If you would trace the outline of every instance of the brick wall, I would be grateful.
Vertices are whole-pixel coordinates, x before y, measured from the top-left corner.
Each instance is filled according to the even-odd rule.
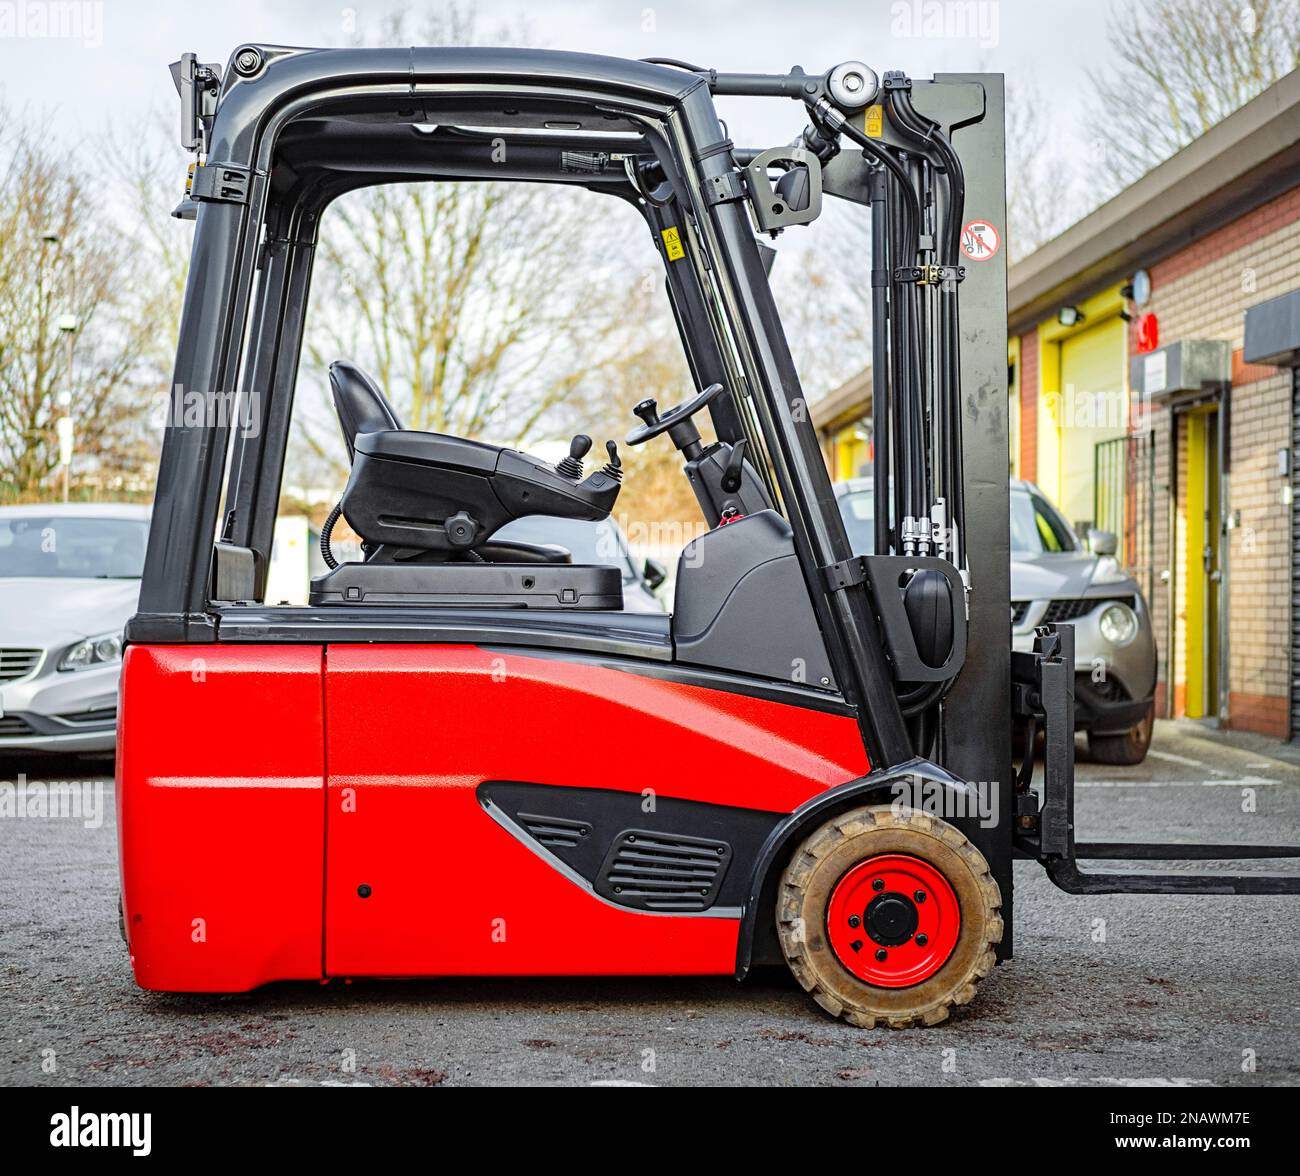
[[[1154,295],[1147,309],[1159,316],[1161,344],[1192,338],[1228,340],[1232,350],[1228,500],[1222,507],[1238,523],[1229,530],[1221,557],[1227,566],[1229,725],[1283,738],[1287,737],[1290,684],[1291,511],[1279,499],[1284,481],[1276,475],[1276,450],[1290,446],[1292,413],[1290,373],[1242,361],[1245,308],[1300,287],[1300,187],[1276,198],[1150,267]],[[1159,713],[1183,713],[1186,680],[1185,585],[1187,562],[1185,421],[1178,426],[1176,460],[1171,466],[1170,414],[1165,404],[1152,405],[1148,423],[1154,434],[1154,528],[1150,527],[1145,479],[1138,485],[1134,517],[1147,534],[1131,545],[1141,557],[1134,569],[1146,583],[1147,568],[1153,571],[1152,611],[1160,657]],[[1038,409],[1041,368],[1037,332],[1021,335],[1020,408],[1020,470],[1027,480],[1037,477]],[[1129,339],[1129,355],[1136,354],[1135,323]],[[1168,637],[1171,607],[1175,621],[1172,648]]]
[[[1227,512],[1241,516],[1226,538],[1230,725],[1285,738],[1290,684],[1290,510],[1279,501],[1283,482],[1276,474],[1276,452],[1290,445],[1291,405],[1289,373],[1241,361],[1245,308],[1300,287],[1300,192],[1297,188],[1151,267],[1153,294],[1149,310],[1159,315],[1161,344],[1192,338],[1228,340],[1233,351]],[[1170,564],[1168,511],[1169,427],[1167,412],[1157,407],[1151,422],[1156,434],[1157,513],[1155,567],[1175,570],[1174,618],[1181,619],[1185,603],[1181,584],[1186,570],[1185,446],[1180,444],[1174,516],[1174,564]],[[1186,635],[1179,629],[1171,657],[1175,714],[1181,712],[1185,685]],[[1152,604],[1158,641],[1167,642],[1168,594],[1158,586]]]

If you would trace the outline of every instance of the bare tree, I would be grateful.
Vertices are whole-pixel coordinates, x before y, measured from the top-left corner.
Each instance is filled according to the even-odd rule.
[[[373,373],[409,426],[516,443],[549,427],[563,405],[599,395],[600,376],[617,358],[604,341],[619,325],[616,310],[627,278],[618,268],[629,236],[645,232],[630,208],[613,211],[604,197],[557,186],[488,181],[384,184],[348,194],[331,206],[322,222],[305,347],[305,379],[316,381],[320,393],[299,414],[290,457],[290,477],[302,484],[339,481],[343,456],[324,394],[323,370],[335,358],[350,358]],[[454,4],[425,19],[416,39],[433,44],[468,44],[482,39],[473,8]],[[381,36],[388,43],[410,42],[408,13],[397,12],[384,20]],[[485,165],[508,163],[509,137],[486,134],[482,140]],[[526,36],[497,31],[485,39],[497,42]]]
[[[1069,226],[1082,213],[1072,195],[1073,169],[1055,145],[1056,140],[1049,122],[1048,108],[1034,79],[1026,77],[1008,84],[1006,96],[1006,143],[1008,250],[1012,261],[1028,255]]]
[[[319,254],[309,357],[318,367],[346,354],[371,370],[413,428],[517,440],[529,435],[543,416],[591,376],[598,339],[610,326],[607,301],[584,268],[583,233],[597,216],[599,196],[514,184],[480,182],[384,185],[342,198],[327,217]]]
[[[571,405],[561,418],[566,429],[591,433],[599,447],[604,438],[617,440],[626,475],[616,512],[633,533],[640,528],[667,524],[687,527],[703,517],[683,470],[681,456],[665,438],[633,448],[623,445],[622,438],[638,423],[631,411],[638,402],[653,396],[661,411],[690,397],[696,391],[664,288],[662,268],[657,264],[642,267],[607,290],[616,308],[616,328],[606,340],[612,360],[601,373],[598,394]],[[703,433],[709,432],[707,410],[694,418]],[[672,542],[672,536],[659,536],[656,541]]]
[[[7,132],[0,144],[0,336],[0,480],[6,497],[34,498],[52,492],[59,456],[55,421],[66,414],[75,422],[77,454],[89,466],[112,465],[121,430],[148,410],[138,391],[139,364],[157,330],[152,315],[135,300],[138,289],[132,281],[130,243],[84,188],[79,174],[65,163],[44,129],[3,113],[0,122]]]
[[[1300,0],[1256,0],[1252,3],[1233,3],[1222,0],[1150,0],[1143,4],[1116,4],[1111,8],[1108,40],[1117,65],[1092,74],[1092,123],[1106,129],[1094,152],[1099,171],[1114,191],[1129,184],[1300,65]]]

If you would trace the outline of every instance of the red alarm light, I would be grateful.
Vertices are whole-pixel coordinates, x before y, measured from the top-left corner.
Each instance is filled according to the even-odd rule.
[[[1138,353],[1146,353],[1156,350],[1159,346],[1159,326],[1157,316],[1153,313],[1149,313],[1138,316],[1136,327],[1136,345]]]

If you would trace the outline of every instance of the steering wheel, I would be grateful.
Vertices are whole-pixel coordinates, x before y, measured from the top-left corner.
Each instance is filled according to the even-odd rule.
[[[697,412],[724,392],[724,384],[714,383],[705,388],[690,399],[666,411],[662,416],[658,415],[655,399],[651,398],[638,403],[632,412],[644,422],[642,426],[629,433],[625,439],[628,446],[636,446],[673,429],[677,426],[689,421]]]

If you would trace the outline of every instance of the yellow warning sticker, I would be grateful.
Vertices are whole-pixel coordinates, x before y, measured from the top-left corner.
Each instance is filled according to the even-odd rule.
[[[883,131],[883,107],[878,103],[867,108],[864,113],[864,131],[869,138],[876,139],[881,138]]]
[[[661,235],[665,246],[666,256],[669,261],[675,261],[684,257],[684,250],[678,230],[674,225],[662,230]]]

